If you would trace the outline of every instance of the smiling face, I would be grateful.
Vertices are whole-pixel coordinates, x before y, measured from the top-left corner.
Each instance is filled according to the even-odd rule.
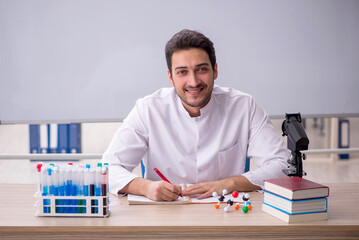
[[[206,105],[209,102],[213,88],[214,81],[217,77],[217,63],[213,70],[208,55],[204,50],[197,48],[191,48],[189,49],[176,51],[172,55],[172,73],[168,71],[169,82],[173,86],[183,105],[190,115],[192,117],[196,117],[200,115],[200,109]]]

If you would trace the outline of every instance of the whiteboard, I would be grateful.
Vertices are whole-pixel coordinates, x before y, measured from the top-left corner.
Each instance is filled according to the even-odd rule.
[[[177,32],[185,28],[201,31],[213,41],[216,49],[219,75],[215,83],[221,86],[232,87],[252,95],[271,117],[283,117],[286,112],[301,112],[303,116],[359,116],[359,1],[339,0],[302,0],[298,1],[272,0],[241,1],[237,0],[184,0],[180,1],[154,0],[0,0],[0,123],[69,122],[94,122],[123,120],[139,98],[152,93],[162,87],[169,87],[164,50],[166,42]]]

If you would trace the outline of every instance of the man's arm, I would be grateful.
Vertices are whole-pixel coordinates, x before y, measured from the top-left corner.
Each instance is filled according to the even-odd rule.
[[[164,181],[152,181],[147,179],[141,178],[136,178],[133,180],[117,193],[127,193],[139,195],[143,195],[147,197],[152,200],[159,201],[172,201],[177,199],[182,192],[181,185],[172,184]]]
[[[209,197],[211,197],[213,192],[222,193],[223,189],[225,189],[229,192],[238,191],[243,192],[247,192],[261,189],[261,187],[254,185],[245,177],[242,175],[228,178],[221,180],[210,182],[205,182],[192,185],[187,188],[183,190],[182,194],[185,195],[189,195],[202,194],[196,198],[201,199]]]

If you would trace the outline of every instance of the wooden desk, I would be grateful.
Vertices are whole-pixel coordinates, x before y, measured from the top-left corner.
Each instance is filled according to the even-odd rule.
[[[94,239],[116,237],[120,236],[135,239],[167,239],[171,238],[208,239],[280,239],[359,239],[359,182],[351,184],[326,184],[330,187],[329,208],[329,217],[328,221],[288,224],[275,218],[268,214],[261,211],[261,203],[263,199],[263,194],[255,192],[250,194],[253,208],[249,213],[245,214],[241,211],[233,210],[225,213],[222,205],[220,209],[215,209],[213,204],[196,204],[167,206],[163,205],[128,205],[127,198],[118,198],[111,195],[111,216],[107,218],[83,218],[35,217],[36,208],[33,206],[36,200],[34,196],[36,185],[0,184],[0,239],[18,238],[39,238],[56,239],[60,238],[77,239],[81,238]]]

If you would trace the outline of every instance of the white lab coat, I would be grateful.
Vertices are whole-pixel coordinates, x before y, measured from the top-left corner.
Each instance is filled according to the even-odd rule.
[[[116,133],[108,148],[103,155],[102,162],[108,162],[110,166],[110,191],[115,194],[138,176],[131,171],[143,160],[146,167],[145,178],[153,180],[161,180],[152,168],[157,168],[173,183],[195,183],[218,180],[234,176],[243,175],[253,184],[263,187],[263,180],[273,178],[286,176],[281,172],[285,167],[289,154],[281,136],[275,130],[263,109],[258,105],[250,95],[230,88],[223,88],[215,85],[209,104],[202,108],[200,117],[191,118],[173,88],[163,88],[150,95],[138,100],[135,106]],[[244,173],[246,156],[252,158],[258,167],[256,170]]]

